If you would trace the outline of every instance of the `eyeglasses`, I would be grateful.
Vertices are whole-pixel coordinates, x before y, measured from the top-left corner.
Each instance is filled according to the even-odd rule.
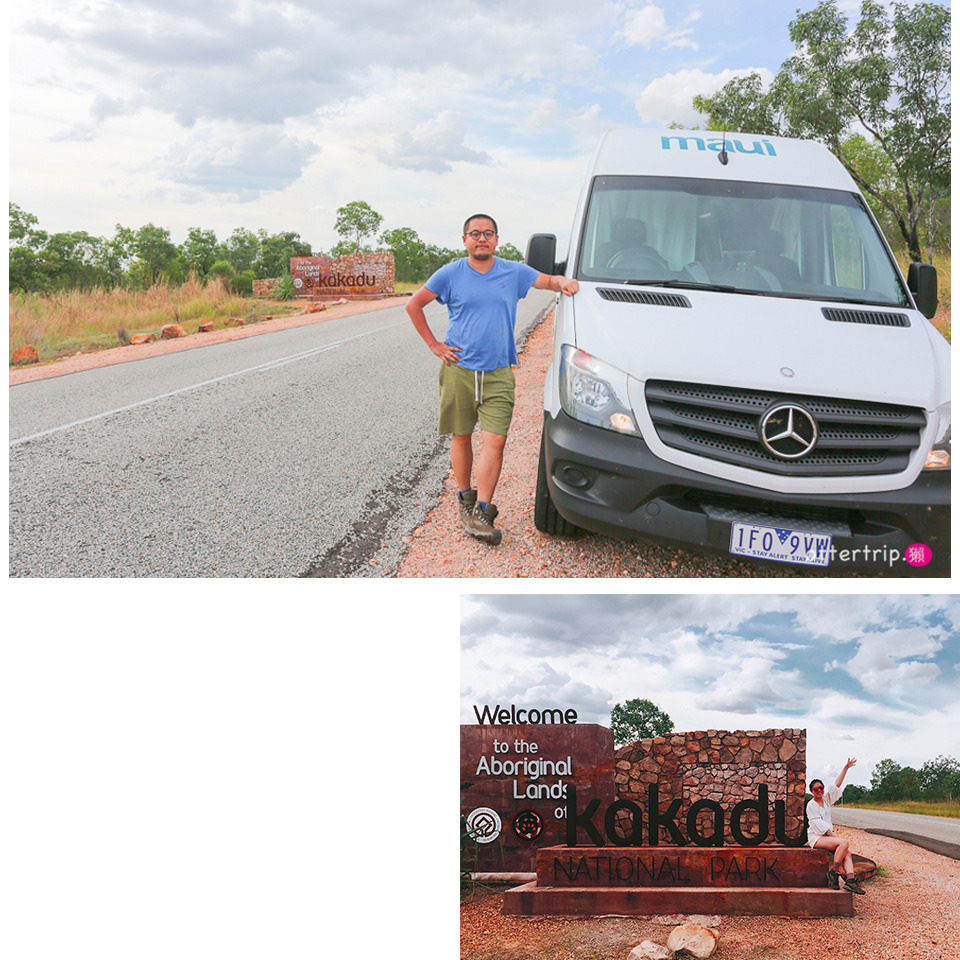
[[[473,230],[465,235],[477,241],[481,236],[486,239],[491,239],[496,236],[495,230],[490,229],[482,231]]]

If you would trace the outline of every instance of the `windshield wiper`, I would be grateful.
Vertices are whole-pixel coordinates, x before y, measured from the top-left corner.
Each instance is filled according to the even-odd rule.
[[[799,299],[818,301],[846,303],[864,306],[881,307],[890,310],[900,310],[911,309],[910,305],[893,303],[886,301],[882,301],[836,295],[820,294],[796,294],[791,295]]]
[[[753,294],[761,295],[770,292],[751,289],[745,289],[729,285],[672,279],[666,280],[629,280],[621,281],[627,284],[660,287],[671,287],[685,289],[699,289],[718,292]]]

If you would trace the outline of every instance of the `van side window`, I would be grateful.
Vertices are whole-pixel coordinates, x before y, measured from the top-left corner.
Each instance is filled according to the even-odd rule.
[[[861,290],[865,289],[863,250],[850,216],[849,208],[833,206],[830,209],[830,222],[831,244],[833,255],[833,272],[838,286],[853,288]]]

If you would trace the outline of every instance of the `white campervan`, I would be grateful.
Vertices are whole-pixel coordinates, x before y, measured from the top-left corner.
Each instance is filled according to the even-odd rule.
[[[557,304],[553,359],[546,376],[544,423],[535,509],[537,529],[562,536],[582,528],[607,534],[642,537],[741,557],[842,569],[945,575],[949,573],[950,398],[948,342],[928,321],[936,310],[936,271],[927,264],[911,264],[906,283],[865,201],[847,171],[825,147],[813,142],[731,133],[619,129],[601,139],[578,203],[566,262],[556,263],[556,237],[541,233],[531,238],[526,261],[540,271],[577,277],[581,292]]]

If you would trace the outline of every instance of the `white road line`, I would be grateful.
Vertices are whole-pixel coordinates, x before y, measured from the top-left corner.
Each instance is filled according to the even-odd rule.
[[[392,324],[346,338],[329,344],[231,373],[126,405],[36,433],[10,441],[8,446],[12,447],[56,433],[71,429],[78,426],[118,414],[165,399],[212,385],[235,377],[276,368],[300,360],[309,358],[336,348],[355,340],[399,326],[406,325],[407,321],[401,321]]]

